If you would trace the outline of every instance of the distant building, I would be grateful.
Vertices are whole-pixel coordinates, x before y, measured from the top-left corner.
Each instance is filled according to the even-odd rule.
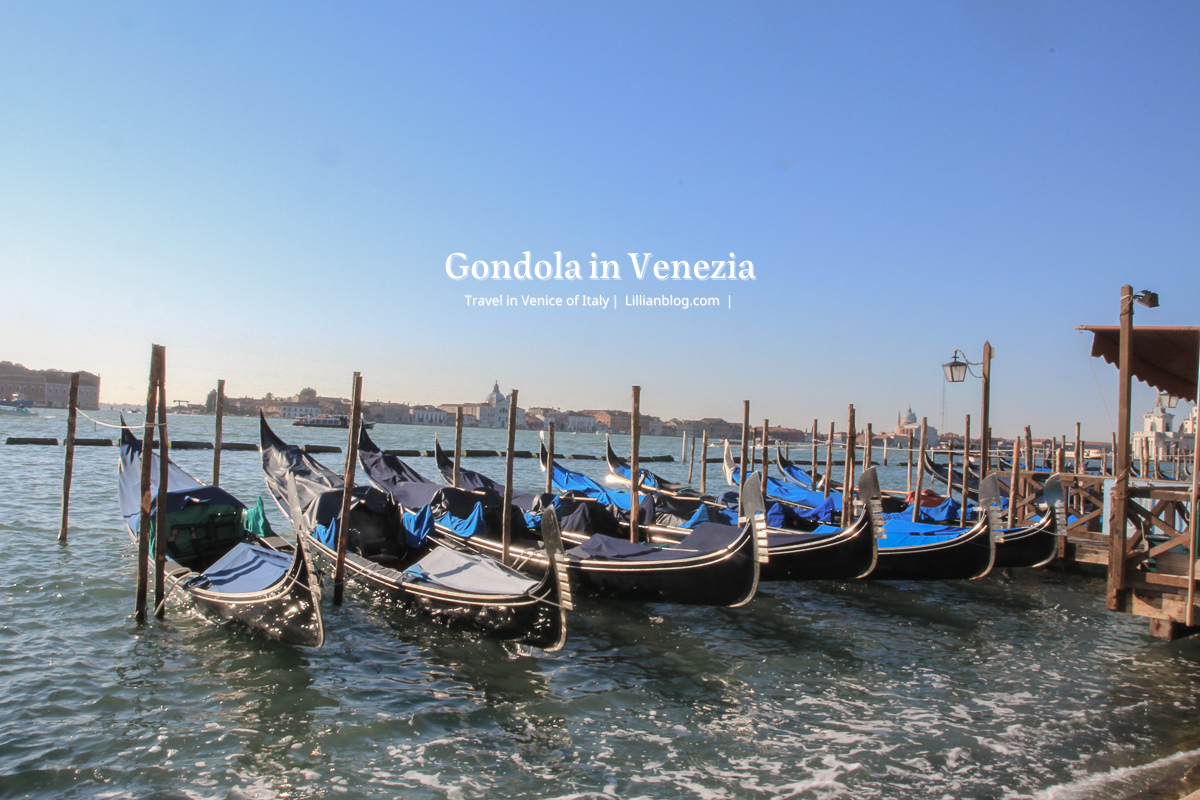
[[[1196,408],[1192,409],[1189,415],[1176,431],[1174,424],[1175,414],[1171,413],[1163,404],[1164,395],[1159,395],[1151,412],[1143,414],[1143,429],[1132,434],[1132,452],[1134,458],[1148,457],[1154,459],[1166,459],[1180,452],[1187,453],[1194,447],[1196,423]]]
[[[453,418],[447,416],[447,412],[439,408],[429,405],[420,405],[411,407],[411,421],[413,424],[430,425],[446,425],[448,420],[453,423]]]
[[[882,438],[886,439],[892,447],[907,447],[909,435],[912,434],[914,446],[920,445],[920,421],[910,407],[904,414],[898,413],[896,426],[893,432],[882,434]],[[938,442],[938,432],[935,427],[927,425],[926,446],[936,446]]]
[[[3,360],[0,364],[0,400],[29,400],[34,407],[51,408],[67,408],[69,401],[69,389],[72,373],[59,370],[34,370]],[[78,407],[87,410],[99,410],[99,398],[100,376],[81,371],[78,395]]]
[[[501,392],[497,380],[492,390],[481,403],[453,403],[443,404],[437,407],[447,413],[453,421],[460,406],[464,411],[464,425],[468,425],[467,418],[472,416],[476,421],[473,426],[485,428],[507,428],[511,400]],[[516,416],[518,427],[525,427],[525,414],[518,406]]]

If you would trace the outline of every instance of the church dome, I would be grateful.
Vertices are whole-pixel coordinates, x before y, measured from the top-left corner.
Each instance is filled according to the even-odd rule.
[[[483,402],[489,405],[496,406],[503,403],[506,397],[499,391],[498,381],[493,384],[494,386],[492,391]]]
[[[915,426],[919,423],[916,416],[910,407],[907,412],[903,416],[901,422],[901,427]]]

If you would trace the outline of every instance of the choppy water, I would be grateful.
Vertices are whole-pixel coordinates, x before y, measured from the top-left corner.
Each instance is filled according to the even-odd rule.
[[[572,615],[570,641],[561,653],[547,655],[443,630],[355,596],[342,608],[327,607],[328,645],[310,652],[234,634],[171,608],[165,623],[133,625],[134,552],[116,509],[117,448],[77,449],[69,545],[57,545],[63,448],[0,446],[0,797],[73,798],[454,798],[534,796],[552,798],[1117,798],[1152,781],[1179,754],[1200,750],[1196,720],[1200,642],[1158,643],[1145,636],[1146,621],[1104,611],[1102,579],[1028,571],[971,582],[767,584],[751,605],[739,610],[589,602]],[[244,500],[264,493],[256,453],[225,451],[222,484]],[[378,425],[372,435],[384,447],[433,447],[430,428]],[[65,411],[50,418],[0,421],[0,436],[65,435]],[[211,417],[170,417],[172,439],[212,439]],[[286,441],[344,444],[345,432],[279,427]],[[175,460],[202,479],[211,473],[211,451],[177,451]],[[559,436],[559,452],[600,453],[601,436]],[[226,441],[256,442],[255,420],[226,419]],[[517,461],[516,484],[535,490],[543,481],[534,461]],[[465,447],[502,448],[503,432],[468,431]],[[642,452],[679,454],[680,440],[645,437]],[[502,478],[502,459],[479,459],[466,465]],[[603,462],[572,461],[571,466],[600,478]],[[686,465],[654,464],[667,476],[686,476]],[[113,435],[81,419],[80,436]],[[903,468],[886,473],[884,485],[903,486]],[[536,449],[535,434],[520,433],[517,449]],[[418,470],[433,476],[432,459],[411,459]],[[722,483],[713,464],[709,490]],[[277,529],[289,528],[269,505]]]

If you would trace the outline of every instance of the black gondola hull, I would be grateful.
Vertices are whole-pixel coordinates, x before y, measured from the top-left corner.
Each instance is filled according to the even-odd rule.
[[[877,563],[869,578],[880,580],[971,579],[983,577],[992,570],[995,558],[995,549],[991,540],[991,533],[986,523],[980,523],[952,540],[916,546],[889,548],[885,546],[880,546]]]
[[[347,580],[353,581],[371,593],[381,596],[436,623],[455,629],[472,631],[494,638],[546,649],[558,649],[565,639],[565,613],[552,602],[554,593],[552,581],[546,579],[537,590],[528,594],[499,597],[493,595],[471,594],[417,584],[404,581],[400,572],[383,568],[347,552],[345,566]],[[332,570],[336,562],[336,553],[306,533],[305,541],[318,558]]]
[[[868,577],[873,571],[877,560],[876,544],[871,526],[863,524],[839,533],[796,544],[774,546],[768,541],[768,562],[761,567],[761,579],[766,581],[831,579],[846,580]]]
[[[260,592],[237,594],[214,592],[186,584],[198,577],[194,572],[180,568],[167,576],[168,588],[204,616],[222,623],[228,623],[274,640],[302,646],[320,647],[324,640],[323,620],[320,610],[320,589],[313,589],[315,577],[311,575],[302,548],[293,553],[293,564],[282,580]]]
[[[751,533],[746,528],[729,549],[684,558],[659,561],[629,561],[568,557],[567,569],[572,591],[595,597],[643,602],[663,602],[696,605],[732,606],[742,604],[752,597],[757,587],[756,566],[753,558]],[[545,574],[549,564],[541,549],[512,549],[511,554],[523,571],[538,575]],[[473,536],[465,542],[480,552],[499,558],[502,552],[501,543],[491,538]],[[440,534],[448,539],[454,534]]]
[[[1003,540],[996,544],[995,568],[1028,567],[1039,567],[1048,564],[1058,552],[1059,536],[1055,531],[1050,516],[1032,527],[1004,532]]]

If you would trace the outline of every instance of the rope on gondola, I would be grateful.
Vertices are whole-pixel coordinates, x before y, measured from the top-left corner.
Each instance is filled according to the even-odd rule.
[[[91,417],[83,411],[77,409],[77,413],[98,425],[110,428],[134,431],[139,430],[144,430],[146,424],[133,425],[135,426],[113,424],[97,420]],[[167,423],[148,423],[150,427],[158,427],[163,426]]]

